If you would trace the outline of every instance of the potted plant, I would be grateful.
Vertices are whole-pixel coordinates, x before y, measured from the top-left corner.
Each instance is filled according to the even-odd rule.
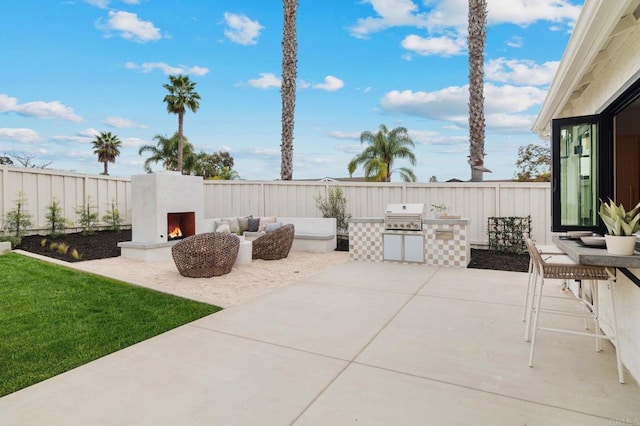
[[[434,215],[436,219],[442,218],[447,216],[447,212],[448,208],[445,204],[431,204],[431,211],[434,212]]]
[[[609,198],[608,202],[601,201],[599,214],[609,233],[605,237],[605,239],[608,253],[618,255],[633,255],[637,238],[634,234],[640,230],[640,202],[631,210],[627,212],[622,204],[618,205]]]

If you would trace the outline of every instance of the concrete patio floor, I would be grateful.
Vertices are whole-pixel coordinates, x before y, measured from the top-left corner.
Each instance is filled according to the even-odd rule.
[[[535,367],[528,367],[529,344],[524,341],[524,324],[520,320],[527,275],[523,273],[384,263],[347,262],[248,302],[201,319],[0,399],[0,425],[237,425],[333,425],[356,424],[379,425],[515,425],[583,425],[640,424],[640,387],[627,372],[625,385],[618,384],[614,349],[607,342],[598,354],[591,339],[555,333],[539,333]],[[546,286],[547,293],[562,297],[554,302],[578,306],[572,297],[562,292],[559,283]],[[552,323],[583,329],[582,319],[562,317]]]

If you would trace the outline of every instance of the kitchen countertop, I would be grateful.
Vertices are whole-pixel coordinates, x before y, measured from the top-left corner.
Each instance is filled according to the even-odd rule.
[[[598,247],[594,248],[585,246],[577,240],[572,240],[557,236],[553,236],[552,241],[570,257],[575,261],[581,264],[612,267],[617,268],[640,268],[640,253],[636,250],[634,255],[628,256],[612,255],[607,252],[606,247]]]

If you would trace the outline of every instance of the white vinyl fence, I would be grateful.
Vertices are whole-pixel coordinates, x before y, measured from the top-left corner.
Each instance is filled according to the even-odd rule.
[[[484,245],[488,244],[487,223],[489,217],[522,216],[532,215],[532,237],[540,244],[551,244],[551,195],[549,183],[494,182],[470,183],[370,183],[273,181],[269,182],[219,181],[204,181],[205,217],[221,217],[250,215],[259,216],[320,217],[321,213],[316,207],[315,197],[319,194],[325,198],[331,186],[342,186],[347,202],[347,212],[354,217],[383,217],[386,205],[390,203],[425,203],[426,216],[432,216],[431,204],[446,204],[449,213],[455,213],[471,220],[468,232],[471,243],[475,245]]]
[[[125,225],[131,225],[131,184],[130,179],[96,175],[88,175],[59,171],[3,166],[0,170],[0,219],[4,219],[7,212],[15,208],[16,201],[22,193],[26,202],[26,211],[31,215],[32,233],[44,232],[47,225],[46,215],[49,211],[48,207],[55,201],[59,203],[62,215],[72,224],[69,230],[73,232],[79,229],[77,224],[79,219],[75,210],[88,202],[99,214],[100,219],[111,208],[112,202],[124,220]]]
[[[321,217],[321,212],[317,209],[315,198],[319,195],[325,197],[330,187],[339,185],[343,188],[347,201],[347,211],[354,217],[382,217],[387,203],[425,203],[426,216],[431,216],[431,204],[446,204],[450,213],[456,213],[471,220],[468,233],[472,245],[487,245],[487,221],[488,217],[523,216],[532,215],[532,235],[539,244],[551,244],[550,221],[550,185],[546,183],[494,182],[470,183],[367,183],[288,181],[204,181],[205,218],[252,215],[257,216]],[[92,206],[96,207],[101,218],[114,202],[126,225],[131,225],[131,179],[96,175],[87,175],[56,171],[2,166],[0,170],[0,217],[4,218],[6,213],[13,209],[19,192],[23,192],[28,202],[27,209],[32,218],[35,233],[46,228],[47,207],[55,200],[60,202],[64,217],[77,224],[76,208],[89,200]]]

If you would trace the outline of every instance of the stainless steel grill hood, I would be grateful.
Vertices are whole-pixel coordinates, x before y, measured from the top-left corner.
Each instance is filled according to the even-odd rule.
[[[388,204],[385,212],[384,221],[385,230],[399,230],[422,231],[422,221],[424,213],[424,203],[415,203],[413,204]]]

